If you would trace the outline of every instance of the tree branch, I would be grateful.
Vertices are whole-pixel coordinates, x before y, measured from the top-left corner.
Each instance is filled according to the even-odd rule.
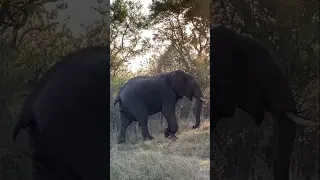
[[[60,23],[54,22],[56,23],[52,23],[48,25],[45,27],[33,27],[26,30],[22,33],[18,41],[19,42],[21,42],[25,36],[26,35],[30,32],[33,31],[44,31],[50,28],[51,27],[56,25]]]

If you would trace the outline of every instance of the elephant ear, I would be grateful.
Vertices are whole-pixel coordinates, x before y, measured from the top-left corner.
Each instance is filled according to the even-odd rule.
[[[181,97],[183,97],[185,95],[186,91],[186,76],[185,72],[181,71],[183,70],[178,70],[173,72],[171,78],[170,77],[172,87],[177,94]]]

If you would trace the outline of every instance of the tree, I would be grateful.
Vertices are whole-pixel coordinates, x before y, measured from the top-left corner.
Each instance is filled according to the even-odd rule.
[[[110,50],[111,62],[110,66],[112,75],[115,76],[120,72],[125,70],[125,64],[127,64],[129,60],[146,52],[150,48],[149,39],[142,36],[142,30],[147,29],[148,22],[145,15],[140,11],[143,5],[139,2],[137,2],[122,0],[115,0],[111,6],[110,9],[111,14],[110,18],[112,22],[110,26],[111,30],[110,39]]]
[[[155,31],[153,40],[159,45],[154,48],[161,49],[160,47],[165,47],[161,52],[160,50],[158,57],[153,57],[153,66],[156,67],[155,72],[162,73],[160,72],[171,70],[178,68],[195,75],[200,82],[200,86],[206,88],[209,84],[209,49],[210,45],[209,38],[209,10],[208,6],[210,2],[208,1],[153,1],[150,7],[151,9],[151,13],[149,17],[151,21]]]

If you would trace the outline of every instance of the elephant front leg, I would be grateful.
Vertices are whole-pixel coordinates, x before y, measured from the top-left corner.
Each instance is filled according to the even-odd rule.
[[[177,137],[175,137],[175,133],[178,131],[179,127],[177,121],[177,120],[175,112],[175,108],[177,100],[173,98],[175,97],[174,95],[172,98],[168,98],[164,100],[164,102],[162,106],[162,113],[163,117],[165,117],[167,121],[168,128],[165,129],[164,133],[165,137],[169,137],[172,138],[177,139]]]
[[[175,134],[178,130],[179,127],[178,126],[177,120],[175,114],[167,114],[163,113],[164,116],[167,120],[168,128],[165,129],[164,134],[166,138],[169,138],[178,139],[175,135]]]
[[[154,139],[150,134],[149,132],[147,120],[146,120],[142,122],[139,122],[141,127],[143,139],[146,140],[152,140]]]

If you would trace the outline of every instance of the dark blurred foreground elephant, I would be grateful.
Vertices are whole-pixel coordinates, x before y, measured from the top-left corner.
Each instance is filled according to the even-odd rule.
[[[277,121],[275,152],[275,157],[273,167],[275,180],[289,180],[289,166],[293,143],[296,134],[297,124],[308,126],[317,126],[318,123],[305,120],[295,114],[297,113],[296,104],[293,95],[288,85],[288,81],[279,67],[275,64],[273,55],[268,48],[263,45],[259,40],[242,36],[223,26],[219,26],[210,29],[211,53],[211,84],[212,106],[211,113],[213,117],[211,121],[213,139],[219,144],[219,137],[216,130],[216,125],[221,118],[225,118],[232,117],[237,107],[245,111],[254,118],[256,125],[260,125],[264,118],[264,110],[271,112]]]
[[[33,180],[104,180],[109,178],[108,174],[109,162],[109,111],[109,84],[110,62],[109,47],[88,47],[71,53],[58,62],[45,74],[41,78],[32,89],[31,93],[26,100],[19,118],[12,132],[12,137],[14,142],[21,129],[26,129],[31,151],[29,155],[32,159],[31,175]]]
[[[194,77],[191,75],[181,70],[174,71],[151,77],[141,76],[130,79],[120,90],[115,100],[114,105],[119,102],[121,121],[121,126],[118,139],[118,143],[123,143],[125,140],[126,131],[129,125],[134,121],[138,121],[142,131],[142,135],[145,140],[152,140],[153,138],[150,134],[148,128],[148,116],[152,115],[159,112],[166,118],[168,126],[164,131],[165,137],[172,137],[176,138],[174,134],[178,131],[178,125],[175,113],[175,110],[177,101],[185,96],[192,100],[194,96],[197,100],[196,123],[194,127],[198,127],[200,123],[200,115],[203,101],[207,101],[202,96],[202,92]]]

